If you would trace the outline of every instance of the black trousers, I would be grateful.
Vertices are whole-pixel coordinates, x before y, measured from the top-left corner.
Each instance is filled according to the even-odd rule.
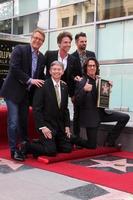
[[[98,127],[88,127],[87,126],[86,131],[88,142],[88,147],[91,148],[95,149],[97,146],[97,139]]]
[[[78,137],[80,136],[80,109],[78,105],[74,104],[73,103],[74,109],[73,123],[73,134]]]
[[[52,139],[46,139],[42,133],[39,141],[31,143],[28,147],[28,153],[31,153],[35,155],[36,156],[44,155],[51,156],[55,156],[58,152],[67,153],[71,152],[72,150],[72,144],[70,143],[70,139],[66,137],[65,133],[61,132],[60,133],[58,132],[57,134],[52,137]]]
[[[110,111],[110,113],[106,113],[104,110],[104,109],[99,108],[100,123],[101,122],[116,122],[116,123],[110,132],[109,132],[105,142],[109,143],[112,146],[114,146],[116,141],[120,135],[122,131],[126,125],[130,118],[129,115],[121,112]],[[75,103],[74,106],[74,110],[73,127],[73,132],[76,137],[79,137],[80,135],[80,109]],[[97,128],[92,129],[88,127],[89,128],[86,128],[87,135],[88,141],[90,141],[92,137],[92,143],[95,143],[93,137],[97,137]],[[76,142],[78,143],[78,144],[82,142],[80,141]],[[85,143],[84,141],[83,143]]]
[[[109,131],[107,138],[105,142],[109,143],[111,146],[115,145],[116,140],[117,140],[121,133],[123,129],[126,125],[130,118],[129,115],[121,112],[117,112],[113,111],[111,113],[107,113],[101,110],[99,110],[100,118],[101,122],[115,122],[117,123],[113,126],[112,130]]]

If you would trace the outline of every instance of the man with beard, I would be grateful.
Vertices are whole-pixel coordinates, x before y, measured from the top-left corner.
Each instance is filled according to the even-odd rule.
[[[76,68],[74,67],[73,66],[71,74],[74,78],[75,82],[78,81],[80,81],[82,76],[83,76],[83,66],[87,58],[92,57],[96,57],[94,52],[86,50],[87,42],[87,38],[86,33],[81,32],[75,35],[75,41],[77,48],[77,50],[76,51],[72,53],[72,56],[76,58]],[[73,127],[73,132],[77,139],[78,138],[79,138],[80,133],[79,116],[79,108],[76,104],[74,100],[74,95],[72,99],[72,101],[74,106],[74,110]],[[80,140],[79,144],[81,142]]]

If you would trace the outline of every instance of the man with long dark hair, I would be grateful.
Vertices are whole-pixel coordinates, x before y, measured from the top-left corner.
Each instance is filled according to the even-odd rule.
[[[84,75],[83,79],[79,82],[78,81],[75,94],[76,98],[76,104],[78,104],[80,111],[79,118],[80,122],[80,126],[86,128],[86,130],[88,141],[86,147],[91,148],[96,148],[97,146],[97,134],[98,128],[101,122],[116,122],[116,124],[111,131],[109,131],[108,135],[104,144],[105,146],[114,147],[119,147],[119,149],[121,145],[116,143],[117,138],[119,137],[123,129],[126,125],[129,120],[129,115],[124,113],[119,112],[111,111],[109,113],[103,108],[98,108],[97,105],[97,85],[96,87],[97,76],[99,73],[99,65],[98,61],[94,58],[90,58],[88,59],[87,59],[84,65]]]

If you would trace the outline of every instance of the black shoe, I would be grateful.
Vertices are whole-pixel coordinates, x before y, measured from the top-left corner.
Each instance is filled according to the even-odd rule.
[[[78,145],[76,145],[75,148],[78,149],[83,149],[83,147]]]
[[[116,144],[112,143],[114,144],[106,142],[105,142],[104,146],[109,147],[115,148],[119,150],[123,149],[122,148],[122,144],[120,143]]]
[[[22,142],[19,149],[24,158],[26,158],[28,153],[30,152],[30,143],[25,141],[23,142]]]
[[[34,159],[38,159],[39,155],[34,153],[32,154]]]
[[[23,155],[20,151],[15,151],[13,152],[12,150],[11,154],[11,158],[14,160],[19,161],[24,161],[25,159]]]
[[[123,149],[122,148],[122,144],[120,143],[119,143],[115,145],[115,149],[116,148],[119,150]]]

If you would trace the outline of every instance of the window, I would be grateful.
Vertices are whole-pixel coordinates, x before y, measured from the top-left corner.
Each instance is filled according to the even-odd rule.
[[[9,20],[0,21],[0,32],[7,33],[11,34],[11,19],[7,19]]]
[[[5,1],[7,2],[0,3],[0,21],[2,19],[9,18],[13,16],[13,1]]]
[[[73,25],[77,25],[77,15],[74,15],[73,18]]]
[[[104,20],[114,18],[126,16],[132,15],[133,11],[133,1],[131,0],[116,0],[118,1],[114,0],[98,0],[98,5],[97,20]]]
[[[89,23],[94,21],[94,12],[90,12],[86,13],[86,23]]]
[[[67,18],[62,18],[62,27],[66,27],[69,26],[69,17],[65,17]]]
[[[42,30],[47,30],[48,28],[48,13],[47,11],[45,12],[35,13],[33,14],[20,17],[17,17],[13,19],[13,33],[16,34],[25,34],[30,33],[35,29],[38,27],[39,28],[44,29]]]

